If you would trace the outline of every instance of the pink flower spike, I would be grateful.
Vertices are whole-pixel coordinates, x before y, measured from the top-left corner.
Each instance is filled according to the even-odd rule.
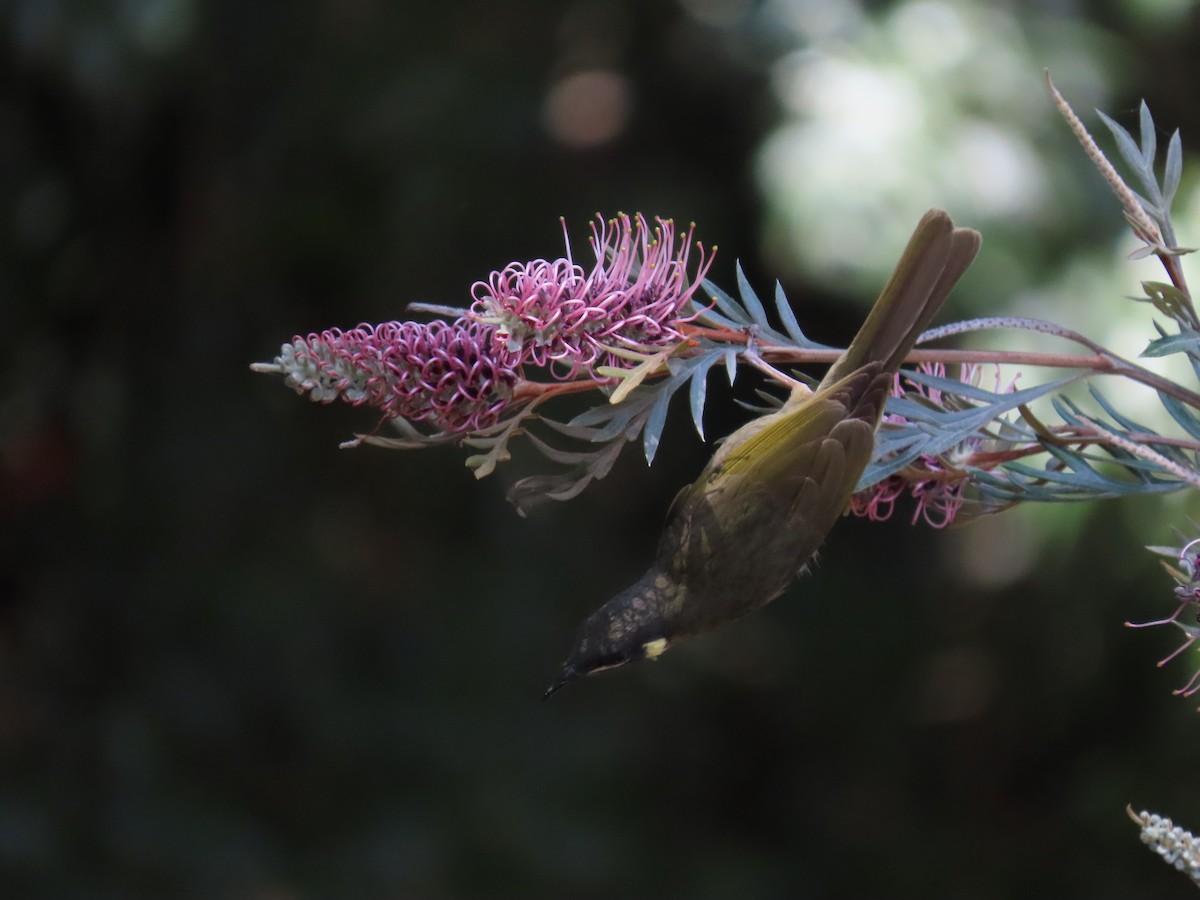
[[[713,261],[700,247],[700,262],[689,280],[690,248],[694,227],[676,243],[674,222],[658,219],[652,228],[641,214],[632,219],[623,214],[612,220],[594,220],[589,243],[597,261],[589,273],[575,262],[565,233],[567,257],[552,261],[542,260],[511,264],[472,286],[473,303],[468,316],[476,322],[493,328],[496,345],[517,356],[519,364],[551,369],[554,378],[573,379],[582,371],[594,377],[600,366],[628,367],[631,363],[613,352],[618,346],[648,352],[685,340],[679,327],[694,317],[682,313]]]
[[[284,375],[287,383],[299,393],[307,393],[314,402],[329,403],[339,398],[350,404],[378,407],[386,417],[428,422],[444,432],[469,432],[488,427],[500,419],[518,379],[515,357],[495,346],[492,329],[473,322],[435,320],[426,324],[410,321],[358,326],[347,331],[336,329],[295,337],[283,347],[269,368]]]

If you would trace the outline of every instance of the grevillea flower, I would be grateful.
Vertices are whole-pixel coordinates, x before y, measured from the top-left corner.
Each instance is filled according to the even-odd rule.
[[[409,321],[360,326],[346,331],[336,329],[295,337],[284,345],[272,364],[256,366],[256,370],[282,373],[287,383],[299,393],[308,393],[314,402],[329,403],[339,398],[353,405],[378,407],[387,418],[402,417],[411,421],[427,421],[446,432],[470,432],[489,427],[501,418],[518,378],[515,356],[497,347],[490,327],[463,320],[452,322],[437,320],[426,323]]]
[[[1171,819],[1146,811],[1135,813],[1131,807],[1126,806],[1127,815],[1141,828],[1141,841],[1177,870],[1186,874],[1196,885],[1200,887],[1200,841],[1189,831],[1173,823]]]
[[[1161,555],[1174,558],[1174,565],[1163,561],[1163,566],[1176,582],[1174,594],[1178,604],[1172,615],[1162,619],[1139,623],[1126,622],[1127,627],[1138,628],[1165,625],[1173,625],[1181,630],[1185,636],[1182,644],[1156,664],[1161,668],[1191,647],[1200,639],[1200,624],[1181,620],[1181,615],[1190,610],[1193,620],[1200,615],[1200,545],[1200,539],[1195,539],[1180,548],[1158,547],[1148,548]],[[1200,670],[1197,670],[1184,686],[1174,691],[1176,695],[1190,697],[1200,692]]]
[[[952,523],[965,501],[964,493],[970,482],[970,474],[955,463],[973,455],[981,446],[982,438],[972,437],[947,453],[937,456],[923,455],[907,467],[852,497],[849,512],[876,522],[888,519],[894,511],[896,500],[908,492],[917,502],[911,523],[923,520],[933,528],[942,528]],[[943,404],[943,392],[903,377],[902,372],[896,372],[893,396],[916,395],[935,407]],[[976,365],[962,365],[959,379],[966,384],[978,385],[982,370]],[[921,372],[941,378],[947,377],[944,365],[923,363],[920,367]],[[887,413],[882,420],[895,424],[907,424],[907,419],[901,415]],[[1015,386],[1015,381],[1004,390],[1011,391]],[[1001,388],[997,372],[997,392]]]
[[[496,347],[518,356],[521,364],[550,368],[557,379],[573,378],[582,370],[594,376],[598,367],[631,365],[613,350],[653,351],[685,339],[679,327],[695,316],[682,313],[713,261],[700,247],[697,271],[689,280],[688,272],[693,226],[677,240],[673,221],[658,219],[652,229],[640,213],[634,219],[622,214],[608,222],[597,216],[589,243],[597,261],[589,273],[572,259],[568,240],[566,258],[513,263],[472,286],[471,319],[493,327]]]
[[[701,247],[698,269],[689,281],[690,244],[694,227],[677,239],[673,221],[658,219],[652,229],[641,215],[612,219],[593,222],[590,244],[597,261],[589,273],[571,259],[569,241],[566,259],[511,264],[472,287],[472,308],[454,321],[392,322],[297,336],[284,345],[273,362],[252,366],[256,371],[283,374],[289,385],[320,403],[336,400],[379,408],[387,418],[426,422],[442,433],[472,433],[497,425],[533,394],[514,397],[529,368],[547,369],[559,381],[580,377],[601,382],[600,366],[630,367],[637,364],[619,354],[624,350],[647,353],[686,339],[679,327],[696,315],[683,312],[713,260]]]

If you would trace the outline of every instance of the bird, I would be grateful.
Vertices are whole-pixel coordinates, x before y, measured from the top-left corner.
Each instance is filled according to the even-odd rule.
[[[607,601],[584,620],[559,674],[545,692],[545,699],[579,678],[641,660],[657,659],[678,640],[708,631],[762,607],[778,597],[802,573],[848,505],[860,477],[873,456],[876,431],[899,366],[978,253],[982,237],[974,229],[955,227],[947,212],[932,208],[921,218],[891,276],[855,337],[813,390],[797,382],[782,407],[746,423],[721,442],[697,479],[679,491],[668,511],[653,563],[639,580]]]

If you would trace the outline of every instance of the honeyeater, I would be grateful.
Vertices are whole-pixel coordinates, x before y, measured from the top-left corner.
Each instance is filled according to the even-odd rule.
[[[946,211],[931,210],[921,219],[893,273],[856,336],[814,391],[798,386],[779,410],[750,421],[723,440],[698,478],[680,491],[670,507],[653,564],[635,584],[617,594],[585,620],[561,672],[546,692],[546,697],[582,676],[638,660],[658,658],[674,641],[717,627],[775,600],[803,569],[847,507],[861,474],[873,457],[875,434],[898,367],[978,252],[981,236],[974,230],[955,227]]]

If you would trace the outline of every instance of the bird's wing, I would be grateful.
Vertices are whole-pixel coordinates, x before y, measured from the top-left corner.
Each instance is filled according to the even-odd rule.
[[[816,462],[819,455],[817,447],[806,447],[838,432],[839,442],[847,443],[847,450],[861,451],[865,447],[868,462],[874,439],[873,434],[892,379],[875,364],[866,367],[798,402],[753,422],[731,435],[719,453],[715,454],[697,484],[705,481],[710,485],[724,477],[750,475],[770,480],[779,476],[787,480],[790,472],[798,476]],[[849,456],[856,458],[861,454],[852,451]],[[849,427],[837,430],[840,423],[844,423]],[[855,429],[854,422],[866,427]]]
[[[782,552],[777,554],[789,578],[815,550],[844,511],[859,476],[873,455],[875,424],[891,378],[871,366],[795,405],[753,423],[756,427],[746,435],[733,434],[728,451],[713,460],[699,479],[679,493],[669,514],[660,549],[687,547],[678,564],[684,571],[705,559],[704,537],[719,532],[723,540],[745,541],[746,551],[766,533],[776,535]]]

